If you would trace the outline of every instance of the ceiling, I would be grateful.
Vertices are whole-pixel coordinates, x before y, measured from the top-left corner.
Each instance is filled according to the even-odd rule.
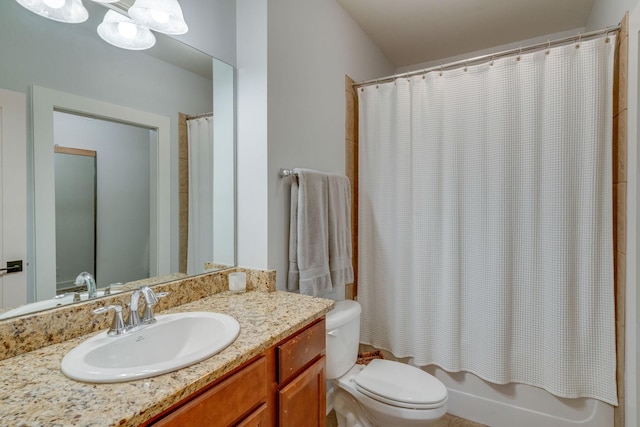
[[[337,0],[377,45],[396,67],[403,67],[467,53],[582,27],[586,25],[594,0]]]

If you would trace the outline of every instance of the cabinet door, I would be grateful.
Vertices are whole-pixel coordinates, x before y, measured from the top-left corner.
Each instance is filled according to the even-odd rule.
[[[278,392],[278,422],[280,427],[318,427],[325,426],[326,422],[325,413],[325,403],[326,399],[325,390],[325,357],[323,356],[299,375],[291,382]]]
[[[235,425],[238,419],[266,400],[267,396],[267,364],[266,357],[262,357],[199,396],[181,406],[154,424],[155,427],[191,427],[214,426],[219,427]],[[261,424],[245,424],[249,426],[256,426]]]
[[[264,404],[257,409],[239,423],[238,423],[236,427],[265,427],[269,426],[268,417],[269,413],[266,404]]]

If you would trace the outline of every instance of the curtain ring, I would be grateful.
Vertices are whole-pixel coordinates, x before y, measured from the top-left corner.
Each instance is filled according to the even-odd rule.
[[[492,55],[490,63],[491,68],[494,64],[495,55]]]
[[[608,26],[606,26],[604,30],[606,34],[605,43],[609,43],[610,41],[610,33],[608,29]]]
[[[443,74],[443,67],[441,64],[439,74],[441,77]]]
[[[465,64],[464,71],[467,72],[468,65],[468,61],[465,61]]]
[[[579,33],[577,42],[575,47],[576,49],[580,48],[580,46],[582,35],[583,34]]]
[[[519,61],[520,61],[522,52],[522,47],[520,46],[518,55],[517,56],[516,60]]]
[[[546,55],[549,55],[550,53],[550,47],[551,43],[550,40],[548,40],[546,52]]]

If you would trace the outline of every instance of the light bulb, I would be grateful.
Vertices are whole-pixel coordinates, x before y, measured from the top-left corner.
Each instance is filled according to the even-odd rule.
[[[66,2],[66,0],[44,0],[44,4],[49,7],[54,9],[58,9],[64,6]]]
[[[133,39],[136,35],[137,33],[137,29],[136,25],[130,22],[119,22],[117,28],[118,26],[118,33],[124,37],[129,39]]]
[[[162,10],[153,9],[152,11],[151,9],[151,16],[156,22],[160,23],[164,23],[168,22],[170,17],[169,13],[166,12]]]
[[[109,10],[105,15],[102,23],[97,27],[97,31],[100,37],[107,42],[117,47],[132,50],[141,50],[151,48],[155,43],[155,38],[151,31],[144,27],[139,25],[129,18],[113,10]]]

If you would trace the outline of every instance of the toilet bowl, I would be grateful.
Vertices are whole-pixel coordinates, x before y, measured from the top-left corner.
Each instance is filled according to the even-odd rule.
[[[337,302],[335,308],[327,314],[326,321],[327,334],[326,341],[326,377],[332,382],[327,394],[327,405],[335,409],[340,427],[396,427],[427,426],[443,416],[446,412],[446,404],[448,395],[446,387],[436,378],[416,367],[393,361],[378,359],[372,361],[366,366],[356,364],[359,341],[359,330],[361,307],[357,302],[348,300]]]

